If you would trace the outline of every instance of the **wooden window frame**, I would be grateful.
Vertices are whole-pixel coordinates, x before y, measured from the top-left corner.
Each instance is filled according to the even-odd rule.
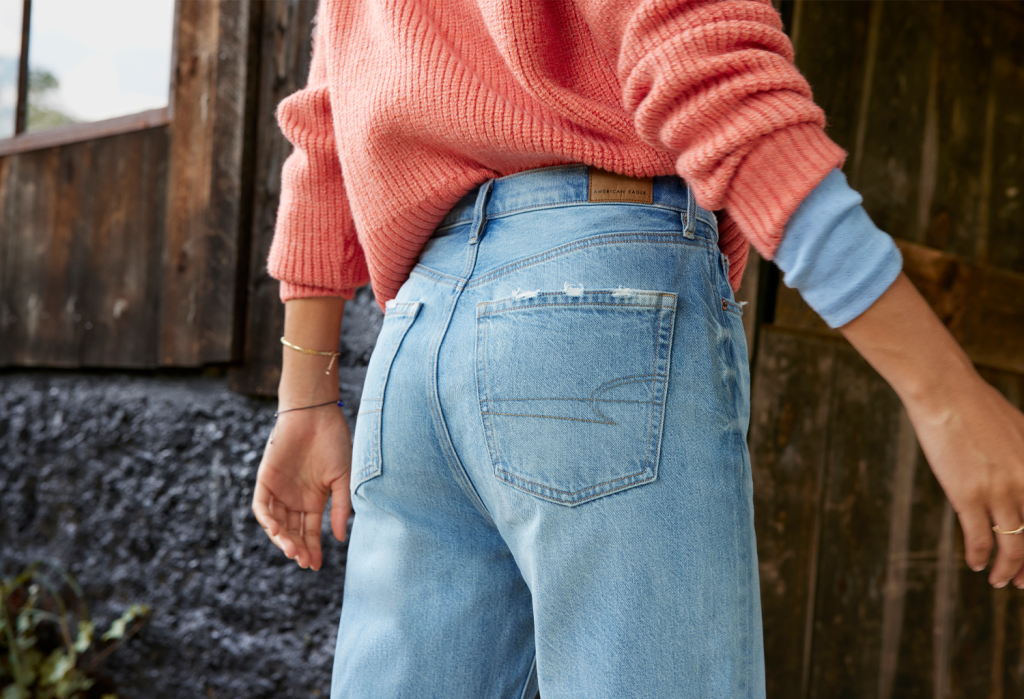
[[[167,106],[98,121],[65,125],[39,131],[25,132],[27,107],[29,36],[32,0],[23,0],[22,37],[20,52],[17,99],[14,136],[0,139],[0,157],[74,143],[168,125],[172,120],[177,68],[178,30],[181,8],[181,0],[175,0],[172,23],[173,30]]]

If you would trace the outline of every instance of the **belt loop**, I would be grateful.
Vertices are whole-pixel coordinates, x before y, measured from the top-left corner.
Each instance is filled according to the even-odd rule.
[[[490,179],[483,183],[480,187],[474,209],[474,216],[472,234],[469,240],[470,245],[476,244],[483,233],[483,226],[486,219],[486,205],[494,180]]]
[[[684,237],[691,239],[695,239],[695,231],[696,213],[695,198],[690,183],[686,180],[687,196],[687,202],[686,223],[684,231]]]

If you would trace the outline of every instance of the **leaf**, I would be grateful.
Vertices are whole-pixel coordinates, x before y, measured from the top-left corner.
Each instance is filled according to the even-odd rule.
[[[22,659],[23,663],[21,668],[23,672],[22,681],[25,686],[30,686],[35,682],[36,678],[39,673],[39,669],[44,660],[41,652],[32,647],[22,655]]]
[[[17,623],[17,630],[19,635],[25,635],[32,627],[31,621],[32,621],[31,609],[25,609],[18,614],[16,625]]]
[[[70,671],[75,670],[75,658],[64,652],[63,649],[57,648],[47,659],[40,671],[41,676],[41,684],[46,685],[55,685],[66,677]]]
[[[28,692],[16,684],[10,684],[3,690],[2,699],[29,699],[29,695]]]
[[[88,690],[94,683],[93,680],[83,677],[81,673],[73,669],[69,676],[61,680],[56,686],[56,690],[55,694],[58,699],[70,699],[76,692]]]
[[[115,639],[121,639],[124,635],[128,624],[137,618],[143,616],[149,612],[149,607],[146,605],[133,604],[121,616],[113,622],[107,632],[100,638],[105,641]]]
[[[78,653],[84,653],[89,647],[93,640],[93,635],[95,628],[94,622],[90,621],[79,621],[78,626],[78,634],[74,646],[74,650]]]

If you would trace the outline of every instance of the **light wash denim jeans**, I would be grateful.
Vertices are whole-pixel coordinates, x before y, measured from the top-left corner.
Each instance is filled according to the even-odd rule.
[[[355,511],[332,687],[333,699],[531,699],[539,686],[543,699],[642,697],[744,698],[764,696],[763,653],[749,460],[745,440],[749,416],[749,380],[740,306],[733,300],[712,214],[695,206],[684,182],[674,177],[654,178],[653,204],[588,203],[588,169],[581,165],[534,170],[487,182],[462,200],[442,222],[397,298],[390,302],[368,370],[355,430],[352,486]]]

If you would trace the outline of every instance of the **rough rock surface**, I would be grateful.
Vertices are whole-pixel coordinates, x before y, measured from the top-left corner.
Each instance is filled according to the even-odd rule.
[[[317,573],[301,570],[271,546],[250,511],[250,500],[256,469],[273,420],[274,403],[230,393],[221,378],[75,373],[13,372],[0,374],[0,575],[11,576],[35,558],[55,562],[70,571],[84,588],[93,616],[103,629],[133,601],[149,604],[153,614],[140,633],[107,658],[102,667],[123,699],[327,696],[341,598],[346,548],[325,534],[324,567]],[[355,414],[364,371],[381,318],[365,292],[347,309],[341,382],[349,420]]]

